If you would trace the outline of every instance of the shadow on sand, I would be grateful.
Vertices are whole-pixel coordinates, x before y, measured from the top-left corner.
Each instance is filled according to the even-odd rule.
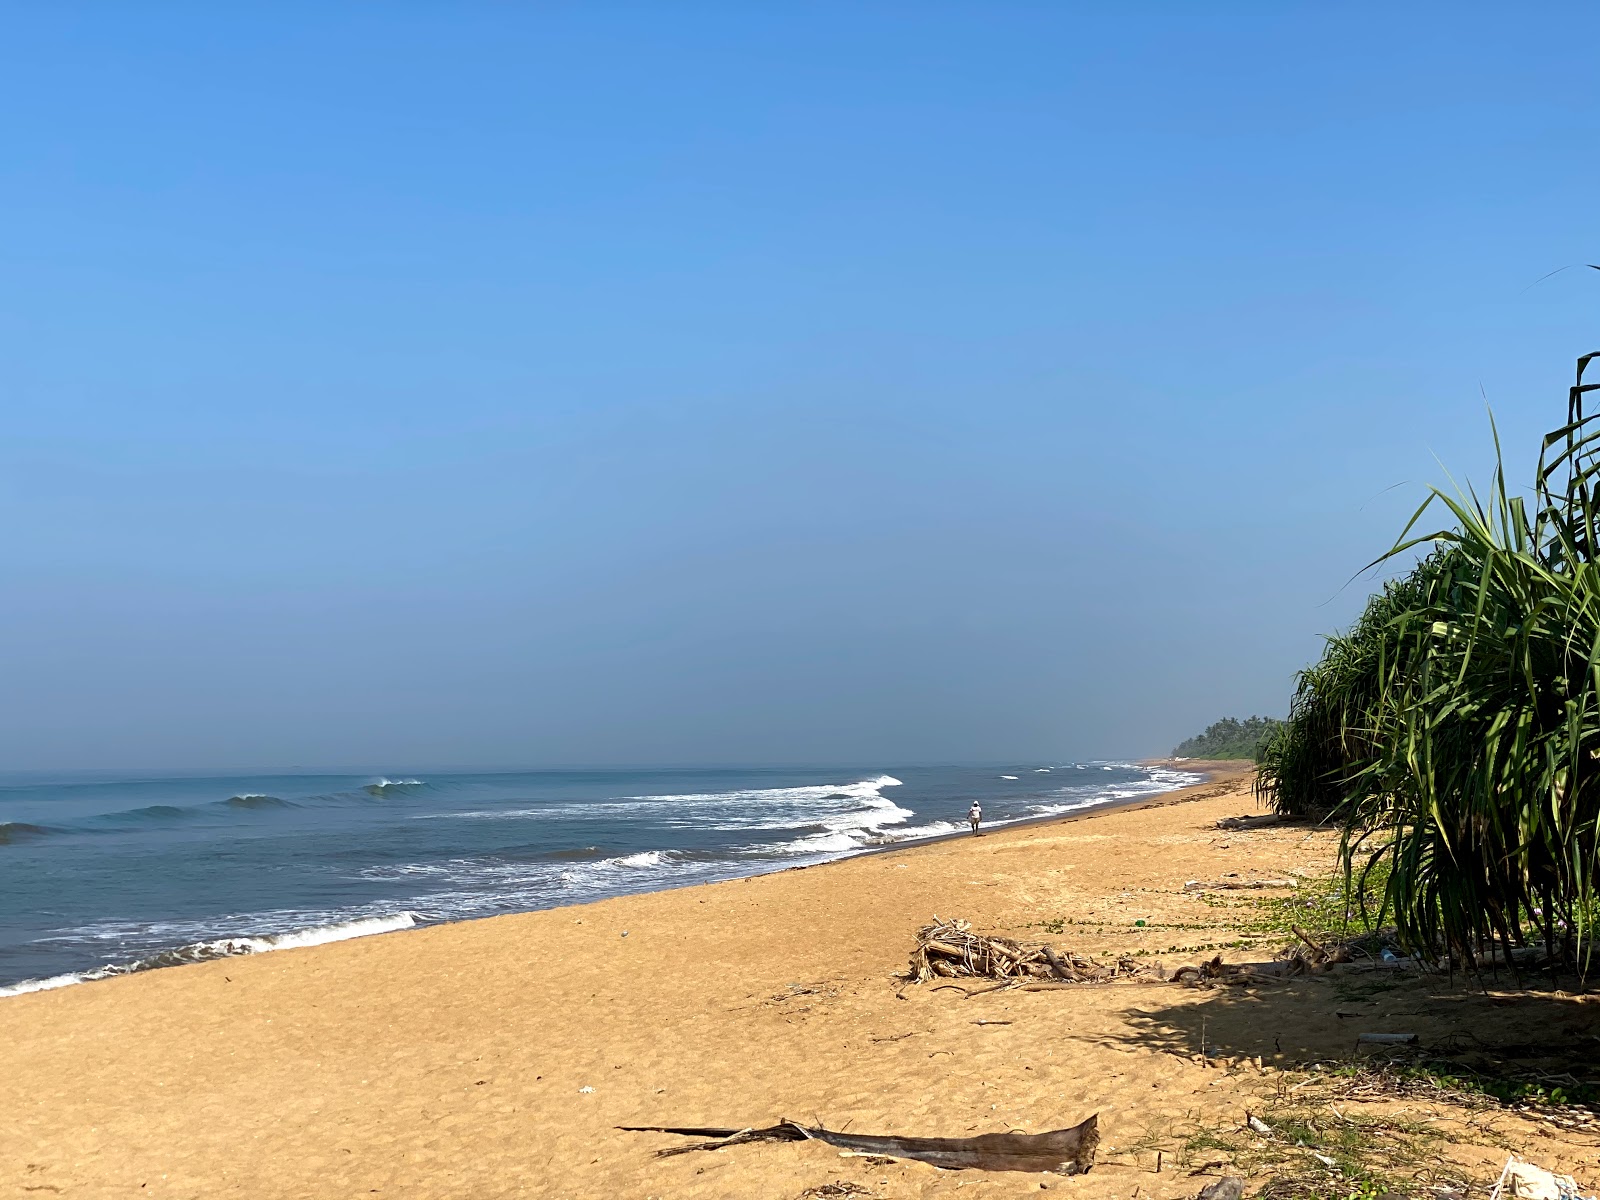
[[[1567,1092],[1600,1091],[1600,1072],[1600,1001],[1556,990],[1517,989],[1513,979],[1394,971],[1338,971],[1276,983],[1185,991],[1167,1005],[1134,1007],[1126,1012],[1130,1046],[1187,1056],[1205,1055],[1212,1059],[1255,1058],[1282,1067],[1360,1059],[1373,1051],[1393,1057],[1396,1047],[1363,1044],[1361,1034],[1416,1034],[1417,1045],[1404,1052],[1415,1058],[1448,1060],[1471,1072],[1536,1082],[1546,1076],[1567,1083]]]

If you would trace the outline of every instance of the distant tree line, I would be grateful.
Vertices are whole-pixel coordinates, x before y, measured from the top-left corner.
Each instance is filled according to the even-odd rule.
[[[1284,724],[1281,720],[1268,717],[1252,716],[1245,719],[1225,718],[1212,724],[1199,735],[1189,738],[1174,749],[1172,757],[1211,759],[1232,759],[1257,760],[1263,744]]]

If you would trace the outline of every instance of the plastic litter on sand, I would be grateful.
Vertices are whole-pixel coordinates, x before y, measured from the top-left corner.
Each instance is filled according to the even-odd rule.
[[[1595,1196],[1582,1193],[1572,1176],[1557,1174],[1510,1155],[1490,1196],[1490,1200],[1595,1200]]]

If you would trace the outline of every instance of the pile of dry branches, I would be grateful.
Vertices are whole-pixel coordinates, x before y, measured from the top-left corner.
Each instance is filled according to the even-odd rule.
[[[1288,974],[1322,973],[1339,964],[1352,963],[1356,956],[1353,948],[1368,940],[1364,935],[1340,939],[1315,939],[1297,926],[1291,925],[1291,930],[1300,942],[1278,955],[1279,960],[1288,964],[1286,970]]]
[[[1041,944],[1027,945],[1007,938],[986,936],[972,932],[969,922],[958,920],[944,920],[935,915],[934,923],[918,931],[917,944],[910,961],[910,977],[917,982],[926,982],[934,978],[1053,979],[1075,982],[1103,982],[1143,974],[1144,968],[1134,960],[1123,956],[1113,965],[1103,964],[1085,956]]]

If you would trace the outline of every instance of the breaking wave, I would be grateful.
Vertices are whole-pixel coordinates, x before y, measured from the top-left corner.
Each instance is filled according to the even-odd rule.
[[[240,793],[223,800],[186,805],[157,804],[89,815],[72,822],[50,826],[43,826],[20,822],[0,823],[0,844],[28,837],[69,834],[88,834],[135,831],[144,828],[154,829],[207,821],[214,824],[232,815],[298,809],[301,804],[276,796],[259,793]]]
[[[43,826],[22,822],[0,822],[0,846],[51,835],[59,831]]]
[[[395,792],[421,788],[425,786],[424,781],[412,778],[392,780],[385,778],[381,778],[376,781],[365,786],[363,790],[370,795],[377,797],[385,796]]]
[[[1197,783],[1200,774],[1115,763],[1116,780],[1071,771],[1107,766],[1104,761],[1057,766],[1054,774],[1018,765],[997,780],[992,768],[906,775],[911,787],[892,775],[834,769],[798,786],[749,786],[808,777],[724,772],[558,776],[552,783],[531,773],[413,778],[317,777],[302,786],[289,777],[246,777],[116,795],[111,804],[178,800],[94,815],[35,804],[6,814],[21,819],[0,824],[0,855],[8,858],[0,898],[6,901],[7,876],[58,870],[51,855],[127,871],[127,888],[35,922],[19,951],[0,946],[1,997],[150,969],[402,929],[420,922],[452,921],[785,870],[920,839],[963,833],[967,804],[981,798],[988,828],[1123,801]],[[215,861],[247,872],[211,877],[213,890],[192,901],[180,890],[164,893],[187,883],[197,847],[215,846],[243,831]],[[57,833],[95,838],[96,854],[87,842],[56,846]],[[163,874],[144,865],[163,852],[176,868]],[[108,913],[160,913],[155,920],[111,919]],[[49,838],[31,850],[5,851],[3,846]],[[163,899],[161,904],[122,902],[122,896]]]
[[[1195,785],[1203,781],[1206,776],[1196,773],[1155,768],[1149,770],[1144,780],[1109,786],[1095,786],[1079,793],[1079,789],[1064,789],[1060,798],[1034,804],[1026,816],[1031,817],[1054,816],[1125,800],[1151,796]]]
[[[110,964],[90,970],[25,981],[0,988],[0,998],[55,989],[74,984],[161,968],[202,962],[215,959],[312,946],[411,928],[418,923],[416,913],[402,912],[391,916],[371,917],[312,927],[278,934],[224,938],[192,943],[156,953],[124,963]]]
[[[290,801],[272,795],[253,793],[232,796],[221,803],[225,807],[243,810],[255,810],[279,808],[296,808],[300,806]]]
[[[406,883],[413,888],[406,903],[419,917],[431,921],[455,921],[514,911],[521,911],[753,874],[748,864],[710,851],[648,850],[583,861],[571,855],[543,854],[529,860],[510,860],[494,855],[367,867],[358,872],[363,881]]]

